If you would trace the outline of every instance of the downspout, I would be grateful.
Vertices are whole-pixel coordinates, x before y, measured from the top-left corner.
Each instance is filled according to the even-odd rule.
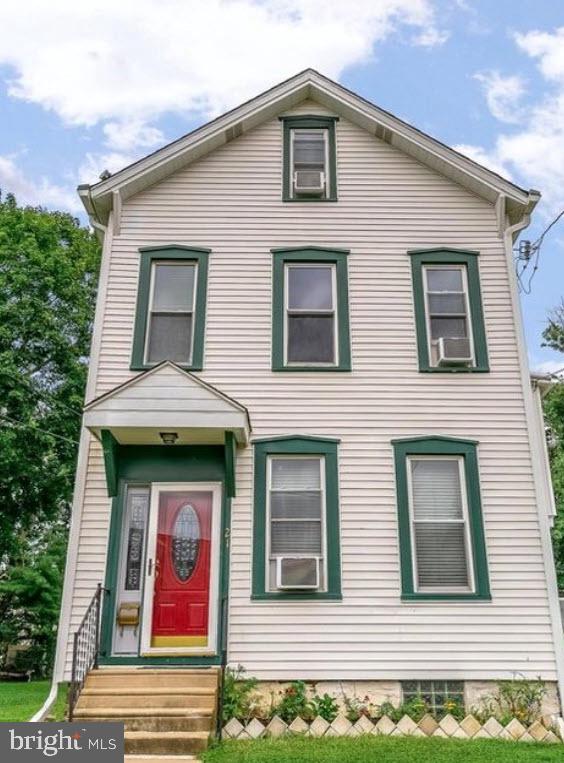
[[[515,327],[521,376],[521,380],[533,477],[545,574],[555,656],[558,689],[561,715],[564,710],[564,635],[559,603],[557,582],[549,522],[549,506],[545,505],[540,487],[543,479],[541,459],[536,458],[536,444],[533,437],[535,422],[534,403],[527,357],[521,305],[519,298],[513,256],[514,235],[528,226],[530,221],[530,211],[527,211],[519,222],[503,227],[503,234]]]
[[[69,633],[72,590],[78,552],[79,531],[81,523],[87,465],[89,453],[90,433],[82,426],[80,435],[79,454],[75,474],[75,486],[65,568],[65,573],[57,636],[57,644],[51,686],[48,696],[41,708],[31,717],[30,722],[39,722],[46,716],[57,698],[59,683],[63,675]],[[112,227],[111,212],[107,227],[103,225],[88,211],[90,224],[102,238],[102,257],[100,269],[98,294],[94,321],[90,359],[85,396],[86,401],[93,396],[100,349],[100,340],[112,238]],[[93,209],[92,199],[89,199]]]

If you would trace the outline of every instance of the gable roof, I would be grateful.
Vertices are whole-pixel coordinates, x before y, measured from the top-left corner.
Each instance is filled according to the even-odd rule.
[[[262,123],[296,106],[303,101],[311,99],[367,130],[377,137],[439,172],[481,197],[493,203],[505,196],[505,210],[511,222],[515,222],[532,211],[541,196],[538,191],[524,189],[470,159],[312,69],[307,69],[191,132],[95,184],[78,186],[78,192],[90,217],[100,223],[106,223],[115,200],[117,204],[163,179]]]
[[[136,431],[155,430],[154,437],[158,443],[158,430],[196,431],[201,435],[204,431],[215,432],[222,441],[224,431],[233,431],[238,441],[244,443],[248,441],[251,430],[250,418],[246,407],[195,375],[170,361],[164,361],[156,366],[135,376],[104,394],[88,402],[84,408],[84,424],[97,435],[105,428],[113,431],[119,443],[136,442]]]

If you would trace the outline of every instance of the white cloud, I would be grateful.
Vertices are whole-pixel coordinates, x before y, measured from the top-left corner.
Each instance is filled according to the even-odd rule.
[[[484,89],[488,106],[493,116],[498,120],[514,124],[520,120],[522,113],[520,102],[525,92],[525,88],[522,78],[518,76],[503,76],[496,70],[474,74],[474,78],[480,82]]]
[[[483,163],[507,169],[522,185],[532,186],[542,191],[546,203],[545,210],[549,215],[564,205],[564,27],[551,32],[532,31],[528,33],[515,35],[515,41],[522,51],[537,61],[539,71],[547,83],[547,93],[525,110],[521,106],[519,110],[519,118],[513,131],[500,134],[493,148],[489,150],[474,146],[465,146],[465,151],[481,155]],[[506,121],[521,96],[519,77],[502,77],[494,91],[499,97],[491,96],[491,90],[486,90],[490,110],[499,119]],[[503,93],[503,82],[509,82],[508,102]]]
[[[103,130],[106,140],[106,144],[117,151],[128,151],[135,147],[144,148],[150,148],[163,143],[165,139],[162,131],[156,128],[145,125],[139,120],[126,120],[119,122],[109,122],[104,125]]]
[[[452,148],[462,154],[502,176],[511,180],[510,170],[503,163],[499,161],[495,154],[491,154],[481,147],[467,144],[458,144]]]
[[[162,136],[147,124],[168,112],[214,116],[298,71],[311,66],[337,79],[345,68],[370,59],[375,45],[403,25],[414,31],[413,44],[437,45],[446,38],[434,19],[433,0],[199,0],[98,0],[84,4],[71,0],[22,0],[18,3],[0,3],[0,63],[11,67],[8,94],[53,111],[67,124],[90,126],[106,122],[105,131],[110,147],[120,151],[156,145]]]
[[[134,161],[139,158],[139,154],[134,154],[115,151],[116,152],[109,151],[98,153],[87,153],[84,161],[80,166],[78,172],[78,179],[80,183],[94,183],[99,181],[101,173],[107,170],[112,174],[120,170]]]
[[[13,156],[0,155],[0,188],[4,197],[7,193],[13,193],[19,203],[35,206],[39,205],[54,209],[65,209],[72,212],[78,211],[81,207],[78,197],[74,191],[65,187],[53,184],[46,178],[34,179],[27,177],[17,164]]]
[[[562,372],[564,367],[564,361],[561,357],[560,359],[550,360],[546,361],[538,362],[533,361],[532,365],[533,367],[533,372],[547,374]]]

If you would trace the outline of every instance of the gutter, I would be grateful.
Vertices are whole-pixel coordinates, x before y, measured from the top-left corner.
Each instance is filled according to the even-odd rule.
[[[541,487],[544,476],[540,461],[536,456],[542,445],[537,442],[535,423],[535,403],[531,381],[538,386],[538,392],[547,381],[529,373],[521,306],[519,298],[513,256],[513,244],[519,232],[529,225],[531,213],[536,203],[535,199],[531,198],[527,210],[521,220],[512,225],[504,226],[503,237],[506,253],[506,262],[510,287],[510,292],[521,375],[521,381],[533,478],[535,498],[544,568],[544,573],[552,633],[552,644],[554,655],[561,716],[564,710],[564,636],[549,521],[549,506],[545,505]]]

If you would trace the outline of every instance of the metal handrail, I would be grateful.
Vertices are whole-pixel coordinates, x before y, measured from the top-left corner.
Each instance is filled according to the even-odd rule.
[[[216,723],[216,737],[220,742],[222,738],[223,720],[224,698],[225,672],[227,661],[227,637],[228,599],[225,595],[222,600],[221,615],[222,626],[221,631],[221,636],[220,655],[221,653],[218,693],[218,701]]]
[[[100,627],[102,596],[104,589],[101,584],[98,584],[94,595],[86,611],[78,629],[74,634],[72,670],[68,699],[69,708],[68,719],[72,722],[74,711],[89,671],[98,667],[98,660],[100,640]]]

